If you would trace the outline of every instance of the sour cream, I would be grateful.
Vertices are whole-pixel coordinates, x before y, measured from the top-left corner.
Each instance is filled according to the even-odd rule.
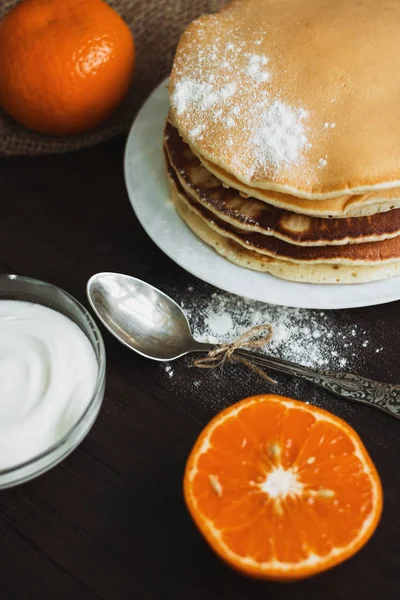
[[[95,353],[88,339],[79,327],[67,317],[43,305],[13,300],[0,300],[0,469],[12,467],[31,459],[55,444],[69,431],[82,415],[93,396],[98,373],[98,365]]]

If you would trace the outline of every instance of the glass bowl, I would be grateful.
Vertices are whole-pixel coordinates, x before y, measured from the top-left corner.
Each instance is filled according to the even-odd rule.
[[[100,331],[90,314],[77,300],[61,289],[53,285],[37,280],[16,275],[0,275],[0,299],[28,301],[46,306],[68,317],[79,326],[91,343],[98,362],[98,374],[94,392],[86,409],[71,429],[57,442],[44,451],[25,462],[9,468],[0,470],[0,489],[11,487],[34,478],[47,471],[59,463],[75,449],[86,436],[94,423],[100,409],[104,395],[105,381],[106,359],[104,344]]]

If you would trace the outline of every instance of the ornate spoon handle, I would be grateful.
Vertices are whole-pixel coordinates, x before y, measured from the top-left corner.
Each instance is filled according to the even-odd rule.
[[[260,366],[275,371],[297,376],[312,382],[317,385],[338,396],[375,407],[387,413],[396,418],[400,419],[400,386],[391,384],[377,382],[352,373],[337,372],[314,370],[291,362],[286,360],[238,348],[235,353]]]

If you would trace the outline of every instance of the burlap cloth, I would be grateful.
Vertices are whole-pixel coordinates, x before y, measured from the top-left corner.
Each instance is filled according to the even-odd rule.
[[[177,43],[184,28],[195,18],[204,13],[215,11],[223,4],[223,0],[108,0],[109,4],[121,14],[133,32],[136,46],[136,69],[131,90],[124,101],[112,117],[95,130],[85,134],[61,137],[39,135],[29,131],[18,124],[0,110],[0,156],[48,154],[68,152],[90,146],[127,131],[138,109],[148,94],[169,72]],[[19,1],[17,0],[0,1],[0,18]]]

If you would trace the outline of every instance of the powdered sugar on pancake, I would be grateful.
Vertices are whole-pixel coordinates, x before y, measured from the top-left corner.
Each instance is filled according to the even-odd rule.
[[[295,109],[276,99],[260,116],[260,127],[256,130],[252,139],[255,147],[255,159],[258,163],[268,162],[278,167],[282,164],[288,165],[298,161],[302,153],[309,142],[307,138],[305,124],[308,114],[303,108]]]
[[[202,137],[201,135],[205,128],[205,125],[203,124],[199,124],[190,131],[189,134],[192,138],[195,138],[202,139]]]
[[[178,82],[171,97],[171,101],[176,110],[177,114],[180,115],[186,111],[190,110],[205,111],[210,109],[218,103],[218,107],[234,94],[236,90],[236,83],[229,83],[225,85],[219,90],[210,83],[204,83],[188,78],[184,78]],[[201,123],[197,126],[205,125]]]
[[[173,94],[171,100],[176,109],[178,116],[195,106],[199,110],[203,111],[209,108],[218,101],[218,97],[211,84],[200,83],[192,79],[183,79],[177,83]]]
[[[246,164],[247,177],[251,178],[256,171],[262,170],[267,166],[274,171],[302,164],[308,150],[312,147],[309,112],[305,106],[289,104],[271,92],[269,83],[274,81],[274,65],[267,55],[259,52],[259,37],[254,41],[243,41],[234,31],[229,42],[215,35],[211,44],[201,44],[191,61],[175,62],[174,84],[170,98],[173,109],[181,122],[191,124],[188,130],[188,142],[207,141],[208,135],[215,136],[216,130],[221,148],[229,149],[230,162],[233,166]],[[238,127],[243,134],[240,148],[233,147],[231,131]],[[321,164],[316,164],[315,169],[321,168]]]
[[[398,25],[400,21],[400,2],[390,0],[390,10],[382,10],[380,2],[299,0],[235,0],[218,4],[222,7],[215,15],[205,15],[191,23],[182,36],[175,56],[170,82],[171,95],[180,79],[185,78],[212,85],[217,96],[223,84],[236,83],[237,90],[223,106],[221,121],[216,121],[212,111],[203,110],[200,115],[190,108],[178,115],[174,105],[171,110],[171,117],[184,139],[190,142],[199,154],[239,181],[253,188],[271,190],[310,200],[323,200],[349,194],[360,195],[374,191],[399,187],[400,175],[400,107],[396,100],[400,94],[400,54],[398,50]],[[309,116],[301,122],[307,142],[300,147],[295,159],[257,164],[251,141],[260,126],[260,115],[278,100],[295,112],[303,108]],[[197,119],[208,122],[200,143],[189,137],[189,132],[198,124]],[[224,120],[236,105],[243,110],[234,127],[228,128]],[[258,104],[262,95],[267,95],[269,105],[262,107]],[[318,164],[326,153],[329,158],[324,168]],[[230,147],[226,142],[227,138],[233,140]]]
[[[245,70],[246,74],[253,79],[256,83],[260,83],[269,81],[271,75],[265,67],[268,64],[269,60],[265,55],[253,54],[248,54],[248,62],[247,66]]]

